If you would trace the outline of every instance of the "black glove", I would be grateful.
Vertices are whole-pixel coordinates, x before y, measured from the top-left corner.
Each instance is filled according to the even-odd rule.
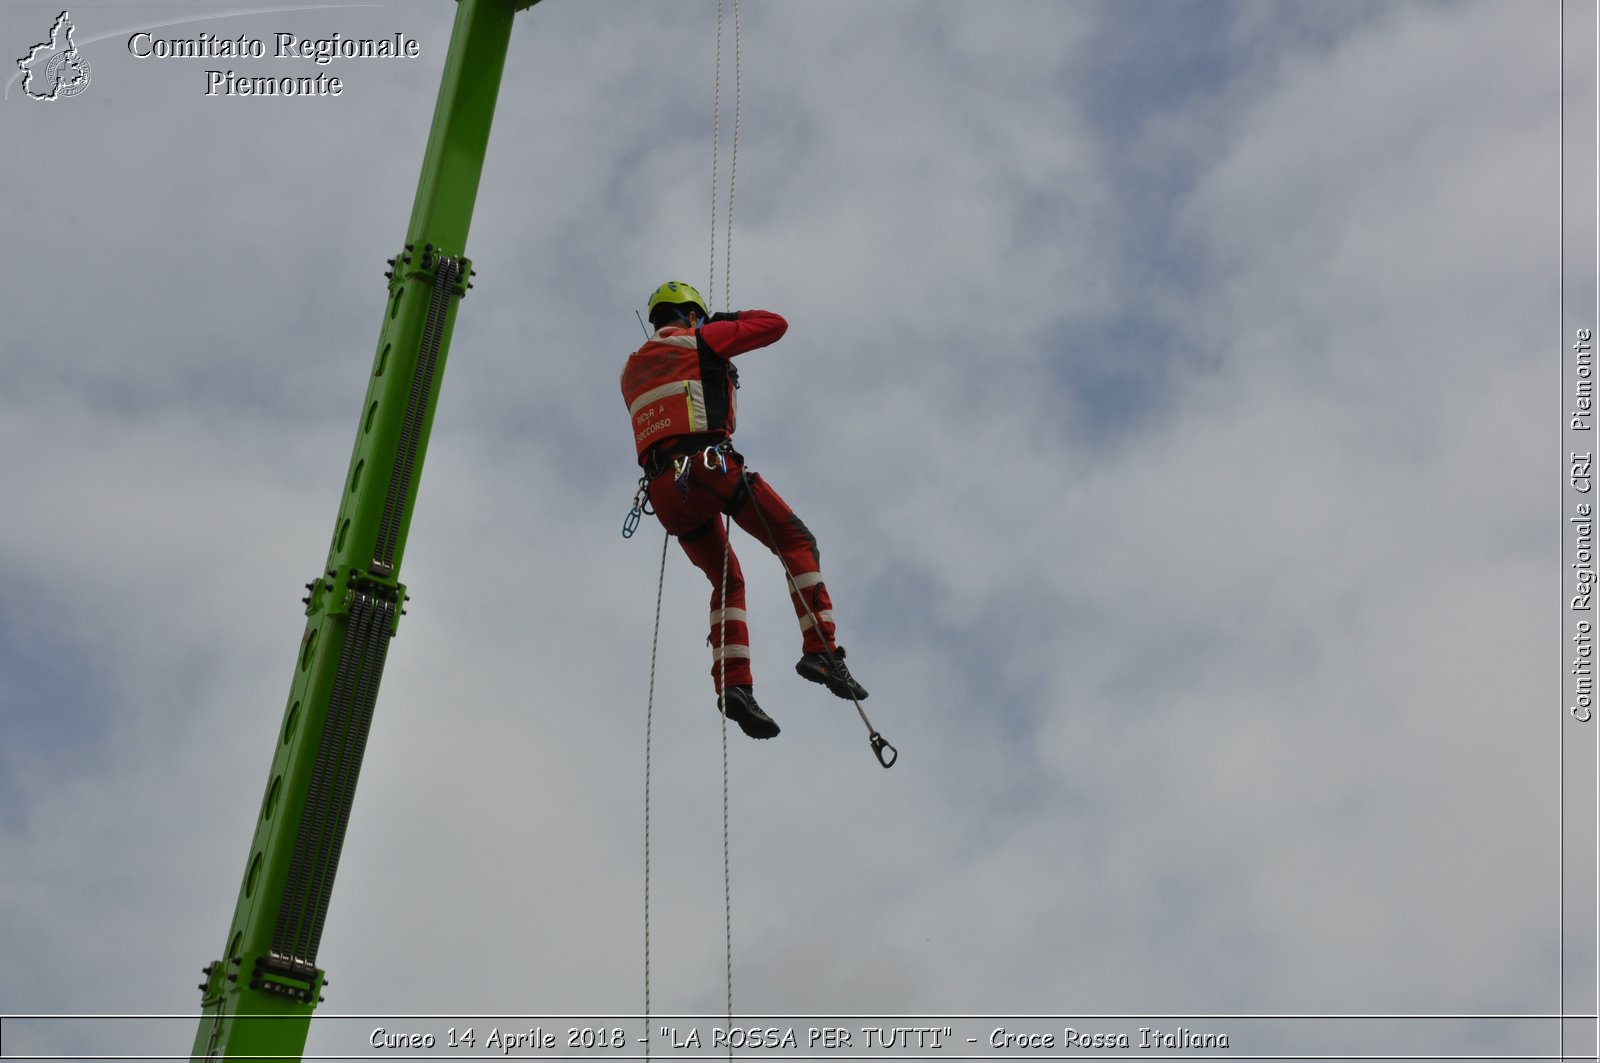
[[[718,312],[710,315],[707,320],[707,323],[713,323],[723,321],[737,321],[739,316],[738,312]]]

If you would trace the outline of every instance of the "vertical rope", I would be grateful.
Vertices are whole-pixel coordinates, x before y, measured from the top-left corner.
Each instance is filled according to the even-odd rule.
[[[727,1028],[733,1029],[733,993],[731,915],[730,779],[726,712],[721,719],[724,890],[725,960]],[[718,188],[717,162],[720,133],[720,84],[723,26],[723,0],[718,0],[716,55],[715,63],[710,246],[707,280],[711,291],[708,295],[708,313],[716,304],[715,293],[716,203]],[[738,0],[734,0],[735,94],[735,116],[725,237],[723,308],[731,308],[731,255],[733,210],[739,124],[740,75],[739,12]],[[723,566],[720,597],[719,630],[719,691],[725,699],[727,586],[730,552],[731,518],[725,517]],[[728,1060],[735,1058],[730,1037]]]
[[[651,760],[653,721],[653,699],[657,668],[661,608],[669,534],[663,538],[652,639],[649,687],[647,696],[644,775],[644,882],[643,897],[644,1005],[644,1059],[651,1059],[651,933],[650,910],[651,863]],[[730,779],[726,712],[721,711],[723,849],[724,877],[726,1003],[728,1029],[733,1027],[733,991],[731,925]],[[707,293],[707,312],[715,305],[715,273],[723,20],[724,0],[718,0],[714,78],[714,99]],[[724,253],[724,306],[728,305],[731,289],[732,226],[742,90],[739,4],[734,0],[734,50],[735,110]],[[730,548],[731,518],[725,518],[724,546],[718,626],[718,679],[719,709],[725,708],[726,672],[725,635]],[[727,1058],[734,1059],[731,1038]]]
[[[651,983],[650,970],[651,950],[650,898],[651,868],[651,763],[653,708],[653,696],[656,674],[658,641],[665,566],[670,535],[664,534],[660,566],[651,651],[649,690],[647,698],[644,781],[644,899],[643,903],[644,951],[644,1059],[650,1059]]]
[[[729,774],[727,717],[723,711],[721,723],[722,761],[722,789],[725,929],[725,953],[727,1029],[733,1029],[733,980],[731,963],[731,888]],[[731,546],[728,536],[731,532],[731,518],[725,517],[724,546],[719,615],[719,688],[722,698],[726,696],[725,674],[726,664],[725,625],[728,605],[726,594]],[[733,1060],[733,1045],[730,1037],[728,1049],[728,1059]]]
[[[723,0],[718,0],[717,15],[714,87],[714,107],[710,209],[710,230],[707,278],[707,313],[712,312],[716,305],[715,292],[715,260],[717,227],[718,153],[720,129],[720,79],[722,52]]]
[[[733,0],[734,30],[734,60],[735,110],[731,149],[729,190],[725,226],[725,248],[724,259],[725,281],[723,296],[725,309],[732,310],[731,287],[731,271],[734,199],[735,191],[742,91],[740,15],[739,0]],[[719,50],[720,46],[720,29],[719,25]]]

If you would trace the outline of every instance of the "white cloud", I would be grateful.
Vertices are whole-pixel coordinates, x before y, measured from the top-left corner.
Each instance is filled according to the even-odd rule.
[[[739,444],[818,534],[852,665],[874,694],[864,706],[903,759],[882,772],[850,707],[793,676],[794,624],[776,563],[742,536],[759,691],[785,733],[769,744],[731,735],[735,1008],[779,1012],[1546,1010],[1555,985],[1555,727],[1531,692],[1549,687],[1544,445],[1557,370],[1534,355],[1553,328],[1556,124],[1550,19],[1499,4],[1386,4],[1335,17],[1289,2],[1218,7],[1203,76],[1115,58],[1118,27],[1138,6],[821,4],[746,5],[733,295],[791,318],[782,344],[747,356]],[[117,165],[22,170],[0,236],[37,254],[0,267],[7,303],[0,424],[8,518],[0,527],[5,655],[91,675],[63,709],[15,700],[39,683],[0,683],[25,745],[7,750],[5,912],[31,963],[0,978],[7,1009],[187,1010],[195,972],[221,946],[298,633],[297,590],[320,560],[381,302],[378,265],[399,242],[448,22],[427,4],[293,17],[296,27],[416,33],[426,60],[402,69],[348,64],[349,101],[197,101],[191,68],[154,70],[96,53],[91,90],[44,116],[7,105],[6,130],[41,158],[94,149]],[[617,536],[633,485],[616,373],[637,332],[631,309],[666,275],[706,281],[710,28],[640,5],[546,5],[519,16],[469,247],[481,276],[461,308],[403,576],[416,598],[393,646],[323,947],[331,1012],[636,1012],[641,1005],[642,733],[659,532]],[[702,640],[705,582],[670,549],[653,724],[653,1008],[722,1012],[721,751]],[[1107,129],[1075,86],[1093,58],[1107,94],[1162,101],[1135,126]],[[82,764],[40,739],[52,711],[82,727]],[[1130,384],[1108,411],[1087,380],[1098,370]]]

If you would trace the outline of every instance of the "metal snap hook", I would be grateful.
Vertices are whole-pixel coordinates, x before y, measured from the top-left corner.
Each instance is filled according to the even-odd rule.
[[[889,743],[877,731],[872,731],[870,735],[870,742],[877,759],[885,769],[891,768],[897,760],[897,749]]]
[[[650,508],[648,494],[648,477],[641,477],[631,508],[625,520],[621,536],[626,539],[631,538],[637,529],[643,514],[653,512]]]

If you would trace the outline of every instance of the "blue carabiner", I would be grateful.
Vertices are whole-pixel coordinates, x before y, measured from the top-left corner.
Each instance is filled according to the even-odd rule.
[[[687,502],[689,491],[689,481],[693,466],[691,457],[686,456],[679,456],[674,458],[675,479],[674,485],[683,501]]]
[[[637,529],[643,514],[649,511],[648,478],[641,477],[630,511],[626,517],[622,531],[622,537],[626,539],[631,538]]]

